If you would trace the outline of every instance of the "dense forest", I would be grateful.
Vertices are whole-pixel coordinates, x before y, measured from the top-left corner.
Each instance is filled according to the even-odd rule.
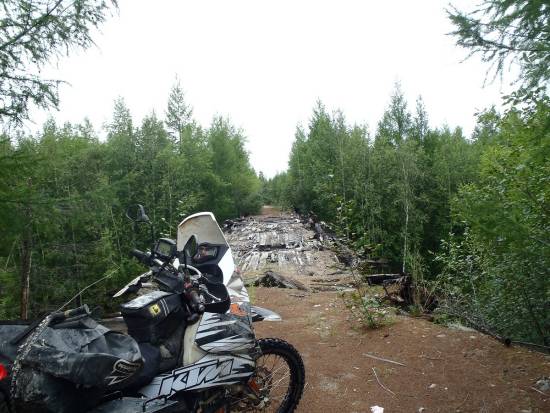
[[[419,290],[427,291],[430,298],[437,297],[440,311],[500,336],[550,346],[550,104],[548,97],[550,57],[550,10],[545,2],[526,0],[485,0],[473,11],[448,10],[457,44],[490,64],[487,76],[495,80],[513,63],[519,72],[514,91],[503,98],[505,109],[501,114],[491,107],[477,114],[477,125],[471,137],[466,137],[460,128],[435,127],[429,123],[429,116],[420,97],[411,111],[398,84],[374,133],[370,134],[365,126],[348,124],[340,111],[330,112],[319,102],[314,109],[308,128],[297,128],[287,171],[264,183],[263,194],[271,202],[291,206],[305,212],[311,211],[330,224],[338,233],[351,241],[358,254],[371,259],[386,258],[403,273],[410,274]],[[423,310],[426,295],[418,294],[416,306]]]
[[[78,2],[78,8],[58,7],[63,2],[33,2],[6,0],[0,28],[0,122],[4,132],[0,137],[0,317],[32,317],[58,306],[87,284],[108,275],[107,280],[89,291],[95,302],[109,306],[109,292],[142,270],[128,255],[130,247],[145,246],[150,234],[133,227],[124,215],[126,207],[135,201],[146,205],[159,235],[174,237],[177,224],[185,215],[200,210],[212,210],[219,220],[257,212],[264,202],[318,215],[363,258],[388,260],[395,270],[411,275],[415,283],[437,298],[440,310],[451,316],[459,316],[503,336],[550,346],[550,101],[547,94],[550,75],[550,9],[546,2],[531,0],[485,0],[475,12],[448,11],[457,44],[491,64],[489,78],[498,77],[512,63],[520,70],[515,91],[504,98],[504,110],[489,108],[477,114],[477,126],[470,137],[459,128],[431,124],[421,97],[411,107],[398,84],[389,98],[382,118],[371,132],[365,125],[350,125],[341,111],[332,111],[317,101],[307,127],[297,126],[287,171],[269,179],[251,169],[244,132],[234,127],[228,118],[216,117],[208,127],[197,124],[179,83],[174,84],[162,116],[152,113],[136,126],[123,99],[117,100],[103,140],[89,123],[57,125],[53,119],[44,124],[41,132],[30,137],[19,128],[29,116],[29,103],[45,109],[59,105],[58,83],[36,75],[43,64],[73,46],[87,48],[92,42],[89,29],[101,24],[111,3],[90,0]],[[425,304],[420,295],[415,305],[421,310]]]
[[[397,87],[375,133],[371,136],[364,127],[347,124],[342,112],[329,113],[321,103],[316,104],[308,129],[298,128],[287,171],[266,182],[263,196],[270,202],[294,207],[304,212],[311,211],[330,224],[341,235],[350,239],[358,254],[371,259],[388,258],[397,271],[411,274],[417,284],[425,285],[443,299],[454,314],[471,313],[480,324],[500,333],[538,342],[548,341],[550,324],[550,280],[548,272],[550,265],[549,210],[550,190],[550,107],[547,99],[525,112],[511,110],[502,115],[491,108],[479,114],[477,125],[471,138],[466,138],[461,129],[431,128],[421,98],[411,114],[401,91]]]
[[[130,112],[122,99],[116,101],[106,140],[101,142],[89,123],[57,125],[50,119],[37,136],[4,136],[0,143],[0,191],[2,236],[0,240],[0,317],[14,317],[24,311],[21,281],[30,276],[29,317],[61,304],[83,287],[107,274],[112,275],[92,292],[100,303],[108,303],[106,292],[123,284],[144,269],[132,261],[128,253],[133,246],[148,247],[149,233],[142,229],[135,230],[125,215],[126,206],[138,202],[144,204],[159,236],[175,237],[176,226],[187,214],[201,210],[212,210],[220,220],[258,211],[260,204],[260,181],[250,166],[243,133],[234,127],[228,119],[216,117],[207,129],[193,121],[191,108],[185,101],[181,87],[177,83],[169,96],[165,119],[161,120],[153,113],[144,119],[140,126],[134,126]]]

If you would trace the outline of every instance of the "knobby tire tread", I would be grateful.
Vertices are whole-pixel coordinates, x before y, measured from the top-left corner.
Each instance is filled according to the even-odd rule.
[[[291,376],[289,393],[289,397],[281,407],[277,413],[293,413],[297,407],[302,396],[305,383],[305,369],[302,358],[297,350],[289,343],[281,339],[275,338],[265,338],[257,340],[263,355],[272,354],[281,355],[288,363],[290,368]]]

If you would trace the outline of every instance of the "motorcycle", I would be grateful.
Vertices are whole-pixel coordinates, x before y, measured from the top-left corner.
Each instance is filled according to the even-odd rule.
[[[149,271],[131,281],[112,297],[120,297],[132,293],[140,295],[120,306],[121,320],[127,329],[125,333],[109,329],[96,321],[86,305],[67,311],[56,311],[29,325],[0,322],[0,412],[59,412],[120,413],[141,412],[150,413],[187,412],[212,413],[247,412],[294,412],[304,390],[305,370],[301,356],[292,345],[278,338],[256,339],[252,323],[260,321],[279,321],[280,316],[269,310],[251,305],[243,280],[233,261],[231,250],[213,214],[204,212],[189,216],[178,225],[177,240],[161,238],[152,243],[151,252],[131,251],[134,257],[149,267]],[[149,223],[154,241],[154,229],[142,205],[137,205],[126,214],[135,223]]]

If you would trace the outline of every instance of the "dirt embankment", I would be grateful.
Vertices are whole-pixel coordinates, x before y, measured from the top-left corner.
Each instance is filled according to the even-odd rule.
[[[309,291],[257,287],[249,289],[255,304],[278,311],[285,319],[281,322],[262,322],[256,326],[258,336],[282,337],[297,347],[304,359],[307,377],[305,393],[298,412],[371,412],[371,406],[382,406],[385,412],[550,412],[550,394],[542,394],[533,388],[538,378],[550,375],[550,357],[518,347],[508,348],[479,332],[450,329],[416,318],[397,316],[394,323],[377,330],[359,330],[337,291],[320,291],[323,284],[339,289],[347,287],[351,276],[345,268],[340,268],[333,253],[314,243],[313,233],[291,215],[281,214],[272,209],[265,215],[248,219],[236,226],[228,239],[242,262],[255,263],[244,268],[244,278],[255,276],[269,268],[308,285]],[[277,260],[267,260],[272,245],[277,245]],[[285,240],[300,240],[297,242],[284,244]],[[287,258],[300,256],[300,260]]]

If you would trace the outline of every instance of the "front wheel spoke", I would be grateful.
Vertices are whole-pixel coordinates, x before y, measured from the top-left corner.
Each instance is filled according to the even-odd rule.
[[[271,390],[272,389],[276,387],[280,387],[280,383],[286,378],[290,377],[290,373],[288,373],[284,375],[279,379],[275,382],[270,384],[267,388]]]
[[[261,378],[265,380],[272,379],[275,374],[276,373],[282,369],[286,367],[288,368],[288,365],[284,364],[284,365],[280,367],[276,370],[275,371],[271,371],[269,375],[264,378]]]
[[[262,348],[265,352],[256,359],[256,369],[252,379],[256,385],[252,385],[250,389],[243,392],[236,392],[231,399],[232,410],[241,413],[263,412],[264,413],[279,413],[286,410],[290,406],[294,406],[298,403],[292,400],[294,396],[293,390],[300,381],[299,371],[292,355],[288,355],[289,349],[289,345],[279,341],[266,339],[264,343],[268,343]],[[258,392],[258,398],[252,395],[246,393],[253,390]],[[290,348],[291,352],[296,350]]]

